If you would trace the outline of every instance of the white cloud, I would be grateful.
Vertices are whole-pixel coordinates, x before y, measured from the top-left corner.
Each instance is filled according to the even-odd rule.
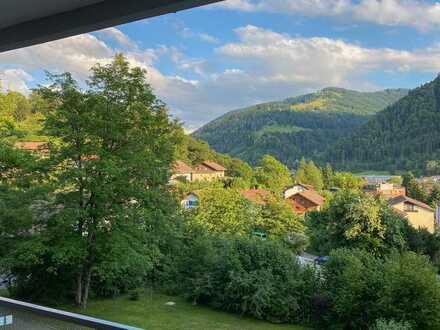
[[[17,91],[26,95],[29,91],[29,87],[27,85],[28,82],[33,80],[32,76],[23,70],[21,69],[7,69],[0,72],[0,87],[5,91],[10,90]]]
[[[251,67],[255,75],[271,81],[290,81],[312,86],[327,85],[348,85],[353,78],[374,70],[433,72],[440,70],[440,45],[435,45],[429,48],[412,51],[400,50],[385,48],[364,48],[358,45],[339,40],[318,37],[314,38],[298,38],[274,32],[253,26],[246,26],[236,30],[240,42],[227,44],[216,50],[222,55]]]
[[[251,12],[255,12],[259,11],[281,13],[305,15],[306,16],[322,16],[335,17],[346,20],[353,21],[358,21],[382,25],[395,26],[411,26],[421,30],[425,30],[440,27],[440,3],[435,3],[418,0],[308,0],[229,0],[212,6]]]
[[[219,39],[218,39],[211,35],[207,33],[193,31],[193,30],[189,28],[184,26],[183,22],[178,21],[175,25],[176,25],[176,29],[180,29],[180,35],[184,38],[196,38],[202,41],[209,43],[216,44],[220,42]]]
[[[372,88],[373,83],[369,80],[367,75],[372,72],[390,72],[398,74],[402,72],[422,72],[435,73],[440,71],[440,44],[428,48],[411,51],[383,48],[367,48],[345,41],[326,38],[301,38],[279,33],[253,26],[246,26],[234,30],[239,40],[218,47],[212,57],[207,59],[188,59],[181,50],[174,47],[162,46],[146,49],[137,48],[126,50],[125,55],[132,65],[139,66],[147,70],[148,79],[158,96],[169,105],[172,113],[184,121],[187,128],[191,130],[229,110],[261,102],[280,99],[329,86],[335,86],[359,89]],[[27,74],[37,69],[59,72],[69,71],[78,79],[84,80],[88,77],[90,67],[97,63],[109,63],[117,51],[94,35],[88,34],[1,54],[0,61],[14,70],[0,71],[3,79],[11,89],[25,91],[31,77]],[[158,69],[158,63],[162,57],[168,57],[175,66],[173,74],[166,75]],[[219,62],[229,64],[225,68],[219,69],[215,66]]]
[[[99,31],[98,33],[117,42],[120,45],[125,48],[134,48],[136,47],[136,43],[128,37],[128,36],[118,29],[114,27],[112,27]]]
[[[87,34],[77,36],[35,46],[24,48],[18,50],[0,53],[0,63],[6,63],[11,64],[28,71],[38,69],[61,72],[68,71],[73,73],[78,79],[84,79],[88,76],[89,70],[92,66],[98,62],[106,62],[113,56],[114,51],[103,42],[93,35]]]

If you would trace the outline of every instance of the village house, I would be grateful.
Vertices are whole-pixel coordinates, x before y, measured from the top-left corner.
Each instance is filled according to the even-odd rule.
[[[288,203],[292,206],[293,210],[298,214],[303,214],[312,211],[317,211],[321,210],[321,208],[325,201],[324,197],[322,196],[314,190],[304,190],[293,195],[286,199]]]
[[[382,183],[378,184],[373,187],[367,188],[366,192],[376,196],[379,195],[383,196],[384,198],[389,199],[400,196],[406,196],[406,189],[403,187],[396,185],[392,183]]]
[[[306,190],[314,190],[313,186],[305,184],[299,183],[289,187],[284,190],[283,195],[284,199],[287,199],[296,194],[300,192],[302,192]]]
[[[396,196],[398,197],[391,198],[388,202],[392,209],[397,213],[407,218],[409,223],[414,227],[419,229],[423,228],[427,230],[431,233],[434,233],[436,228],[435,221],[435,210],[428,205],[424,203],[406,196]]]
[[[170,182],[175,183],[179,179],[183,179],[188,182],[203,181],[211,181],[217,179],[221,179],[225,177],[225,173],[226,169],[222,166],[213,161],[206,160],[196,166],[192,167],[180,160],[178,160],[173,164],[172,169],[172,174]]]
[[[285,189],[283,193],[284,199],[290,204],[296,214],[303,214],[310,211],[319,211],[324,203],[325,201],[324,197],[314,190],[314,187],[306,184],[299,183]]]
[[[193,169],[183,161],[178,160],[173,163],[172,168],[172,175],[170,179],[170,182],[175,183],[178,179],[182,179],[186,181],[191,182],[192,174]]]

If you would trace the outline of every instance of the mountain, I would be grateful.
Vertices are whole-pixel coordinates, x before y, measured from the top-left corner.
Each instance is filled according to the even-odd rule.
[[[351,133],[356,129],[367,122],[370,117],[387,106],[395,102],[407,94],[407,90],[401,89],[388,90],[366,93],[339,88],[326,88],[317,92],[301,96],[288,98],[283,101],[265,103],[230,112],[209,123],[193,133],[194,137],[208,142],[211,147],[216,151],[229,154],[255,164],[258,159],[265,154],[271,154],[289,166],[293,168],[301,157],[315,158],[336,140]]]
[[[354,170],[387,170],[391,171],[400,170],[424,170],[427,161],[440,159],[440,76],[433,81],[411,91],[408,95],[375,116],[370,121],[348,137],[342,139],[329,148],[323,157],[338,167]]]

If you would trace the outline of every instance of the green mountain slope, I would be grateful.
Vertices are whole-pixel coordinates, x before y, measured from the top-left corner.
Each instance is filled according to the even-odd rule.
[[[424,169],[426,161],[440,158],[440,76],[433,81],[411,91],[408,95],[378,114],[353,134],[340,140],[325,153],[323,157],[339,167],[360,170],[366,169],[371,170],[405,170]]]
[[[357,128],[368,121],[371,116],[406,95],[408,90],[400,89],[366,93],[338,88],[327,88],[315,93],[289,98],[283,101],[265,103],[230,112],[200,128],[193,135],[197,138],[207,141],[214,150],[234,156],[250,162],[255,163],[263,154],[271,154],[292,168],[301,157],[315,157],[324,151],[327,147],[338,139],[353,132]]]

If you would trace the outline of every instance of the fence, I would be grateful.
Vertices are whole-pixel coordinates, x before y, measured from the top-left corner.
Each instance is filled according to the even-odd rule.
[[[115,330],[143,330],[133,327],[82,315],[45,307],[2,297],[0,297],[0,330],[88,330],[92,329]]]

